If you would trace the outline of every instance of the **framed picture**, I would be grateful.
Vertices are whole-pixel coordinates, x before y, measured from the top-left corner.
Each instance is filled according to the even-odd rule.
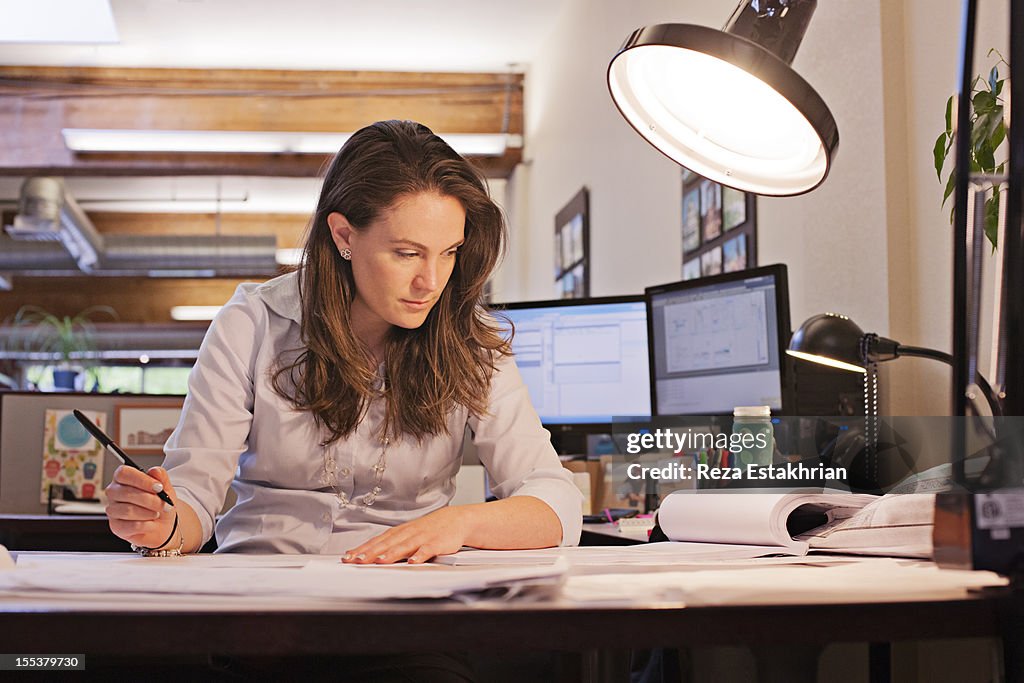
[[[722,201],[723,229],[727,231],[731,230],[743,224],[746,220],[746,197],[744,192],[723,186],[722,191]]]
[[[701,273],[700,258],[694,258],[683,262],[682,277],[684,281],[701,277]]]
[[[746,243],[746,235],[741,233],[735,237],[724,242],[722,246],[723,258],[723,272],[732,272],[742,270],[747,267]]]
[[[703,277],[720,274],[722,271],[722,248],[718,246],[710,250],[703,253],[700,258],[701,270],[701,276]]]
[[[44,439],[42,453],[42,471],[40,493],[40,503],[47,503],[50,495],[50,487],[54,485],[71,489],[75,498],[81,500],[94,500],[102,486],[103,477],[104,449],[77,420],[70,410],[46,409],[44,419]],[[92,411],[82,411],[99,429],[104,429],[107,416],[106,412]]]
[[[724,272],[732,272],[757,266],[756,199],[754,195],[720,185],[685,169],[681,174],[682,234],[682,279],[686,280]]]
[[[585,186],[558,212],[555,218],[555,296],[562,298],[579,298],[589,296],[589,193]]]
[[[683,193],[682,206],[682,242],[684,255],[697,249],[700,245],[700,226],[701,222],[700,205],[700,188],[695,186]]]
[[[120,447],[128,454],[157,455],[162,453],[164,444],[176,426],[180,417],[182,406],[182,400],[143,404],[137,403],[115,405],[116,434],[115,439]]]

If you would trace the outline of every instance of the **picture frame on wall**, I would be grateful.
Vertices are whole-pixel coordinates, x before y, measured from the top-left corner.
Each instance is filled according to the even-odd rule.
[[[115,404],[116,442],[128,455],[158,455],[163,453],[163,446],[177,425],[182,409],[183,399],[147,403]]]
[[[747,267],[746,244],[746,235],[741,233],[723,243],[722,247],[723,257],[723,272],[727,273],[742,270]]]
[[[555,216],[555,296],[562,298],[581,298],[589,296],[589,190],[583,186]]]
[[[701,215],[700,210],[700,187],[694,186],[683,194],[682,203],[682,242],[684,254],[692,252],[699,248],[700,242]]]
[[[699,258],[694,258],[683,262],[682,277],[683,281],[694,279],[701,277],[701,266]]]
[[[703,180],[700,185],[702,241],[707,243],[718,237],[722,231],[722,189],[720,185],[709,180]]]
[[[722,204],[723,226],[724,231],[729,231],[743,224],[746,220],[746,197],[744,192],[732,188],[722,187]]]
[[[685,168],[681,175],[682,232],[681,267],[683,280],[757,267],[756,235],[756,196],[715,183]]]
[[[721,274],[722,272],[722,249],[719,245],[703,253],[700,258],[701,270],[701,276],[704,277]]]

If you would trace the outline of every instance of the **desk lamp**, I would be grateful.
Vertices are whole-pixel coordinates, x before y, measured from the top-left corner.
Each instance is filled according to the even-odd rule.
[[[938,350],[907,345],[873,333],[864,333],[860,327],[848,317],[833,312],[813,316],[804,322],[792,336],[786,353],[794,357],[841,369],[863,373],[874,382],[873,366],[879,362],[884,362],[904,356],[929,358],[953,365],[953,355]],[[1002,415],[1001,399],[992,390],[985,378],[977,374],[974,380],[984,396],[993,415]],[[968,387],[967,395],[971,400],[977,397]]]
[[[816,6],[816,0],[742,0],[722,30],[691,24],[659,24],[638,29],[629,35],[608,66],[607,80],[611,96],[620,113],[639,134],[668,157],[712,181],[743,191],[772,196],[796,195],[812,190],[825,180],[838,146],[838,127],[828,107],[815,90],[790,67]]]

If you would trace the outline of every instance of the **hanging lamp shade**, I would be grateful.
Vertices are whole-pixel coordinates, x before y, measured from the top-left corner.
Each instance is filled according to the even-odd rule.
[[[723,31],[691,24],[657,24],[633,31],[609,65],[607,77],[611,97],[622,115],[638,133],[671,159],[708,179],[743,191],[772,196],[796,195],[812,190],[825,180],[838,147],[838,129],[830,110],[814,89],[790,65],[816,4],[813,0],[742,0]]]

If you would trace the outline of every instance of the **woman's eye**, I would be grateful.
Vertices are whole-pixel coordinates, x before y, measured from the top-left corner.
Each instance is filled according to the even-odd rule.
[[[403,251],[399,251],[395,252],[401,257],[406,258],[413,258],[419,255],[415,252]]]
[[[453,249],[446,253],[450,257],[455,257],[459,253],[459,249]]]

